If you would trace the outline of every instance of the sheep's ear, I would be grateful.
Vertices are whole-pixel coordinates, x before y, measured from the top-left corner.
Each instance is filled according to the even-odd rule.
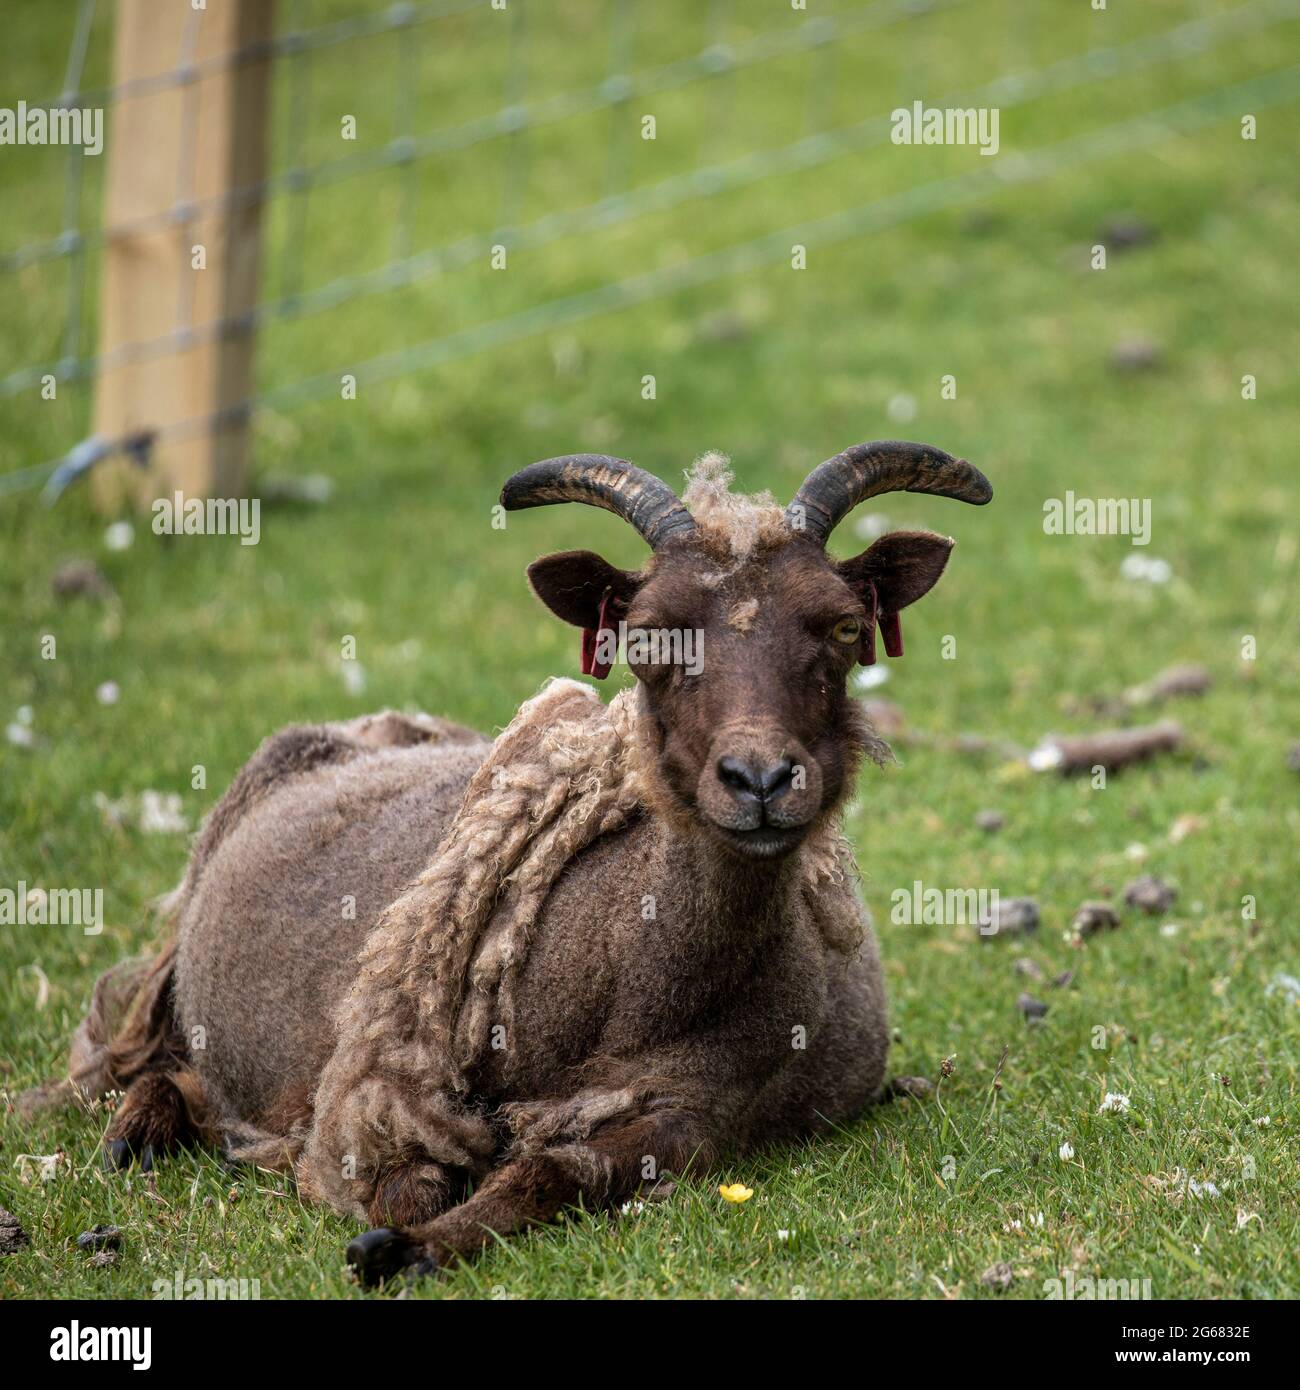
[[[621,617],[641,582],[641,575],[616,568],[592,551],[568,551],[540,558],[528,567],[527,574],[532,588],[545,605],[564,621],[586,630],[599,628],[603,605],[606,619]]]
[[[945,567],[954,541],[950,538],[927,532],[894,532],[881,537],[863,553],[838,565],[839,574],[861,598],[870,615],[859,658],[865,666],[876,662],[875,629],[878,622],[888,656],[897,657],[904,654],[899,611],[924,596],[937,582]]]
[[[856,591],[864,591],[868,583],[874,585],[880,612],[896,613],[925,595],[937,582],[944,570],[954,543],[953,539],[933,533],[900,531],[884,535],[859,555],[838,565],[839,573]]]

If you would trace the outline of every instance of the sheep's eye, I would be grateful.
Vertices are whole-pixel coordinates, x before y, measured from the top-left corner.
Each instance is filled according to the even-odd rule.
[[[848,644],[856,643],[859,639],[861,634],[861,626],[858,620],[853,618],[844,618],[839,621],[832,630],[832,635],[835,640],[841,643]]]

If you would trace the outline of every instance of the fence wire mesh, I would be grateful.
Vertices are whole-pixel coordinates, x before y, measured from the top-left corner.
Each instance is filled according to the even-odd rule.
[[[755,28],[753,9],[712,0],[697,18],[699,46],[664,61],[638,59],[638,0],[609,0],[588,10],[607,35],[604,71],[556,90],[537,90],[536,32],[554,13],[530,0],[449,0],[395,4],[310,24],[305,0],[281,0],[275,37],[208,61],[195,58],[202,9],[190,9],[172,68],[118,85],[82,85],[93,43],[108,40],[112,13],[100,24],[96,0],[76,0],[62,90],[47,107],[113,109],[128,98],[174,89],[181,93],[181,151],[171,206],[147,217],[108,225],[86,193],[87,155],[80,145],[68,145],[59,231],[0,252],[0,281],[60,270],[67,276],[54,351],[0,367],[0,400],[14,401],[55,383],[87,390],[108,371],[176,353],[225,334],[312,322],[361,299],[383,300],[388,321],[401,320],[401,291],[502,258],[520,258],[562,243],[603,250],[568,288],[551,272],[526,278],[522,302],[438,334],[294,375],[281,354],[255,394],[217,413],[171,422],[162,437],[192,437],[256,409],[282,409],[336,391],[343,372],[363,383],[384,381],[778,261],[795,245],[826,246],[990,196],[1010,184],[1047,179],[1089,161],[1140,149],[1240,112],[1286,102],[1300,93],[1300,66],[1285,66],[1120,119],[947,176],[922,180],[815,216],[787,219],[780,198],[744,203],[744,222],[717,211],[773,184],[889,142],[893,101],[880,98],[871,114],[837,120],[846,48],[893,28],[933,21],[973,0],[874,0],[829,14],[761,6],[766,22]],[[92,341],[94,264],[110,240],[148,234],[261,203],[274,221],[257,302],[250,311],[195,323],[193,276],[179,277],[174,328],[102,351]],[[1082,51],[926,98],[941,107],[1009,109],[1047,97],[1061,98],[1140,71],[1178,66],[1298,17],[1300,0],[1253,0],[1230,9],[1177,22],[1122,44],[1093,43]],[[278,106],[270,174],[207,198],[197,198],[191,180],[201,115],[195,84],[217,66],[272,61]],[[331,50],[355,55],[355,70],[391,101],[390,137],[318,158],[323,128],[337,130],[338,113],[313,99],[313,64]],[[354,247],[312,257],[314,203],[329,189],[363,188],[372,175],[393,180],[382,205],[391,228],[374,236],[387,252],[377,264],[358,265]],[[717,136],[736,127],[737,84],[746,74],[787,73],[789,62],[802,62],[806,95],[803,128],[738,151]],[[686,167],[637,174],[635,153],[644,112],[698,88],[706,94],[695,108]],[[457,160],[472,160],[478,187],[487,168],[496,192],[475,230],[425,241],[427,190],[455,186]],[[489,109],[425,127],[420,114],[449,93],[427,88],[420,59],[428,50],[464,55],[467,88],[477,97],[495,74],[498,96]],[[664,228],[666,214],[719,223],[721,243],[701,252],[671,245],[653,266],[628,227]],[[59,455],[0,474],[0,495],[39,485],[59,468],[130,442],[69,440]],[[535,191],[554,162],[577,158],[598,172],[588,199],[553,207]]]

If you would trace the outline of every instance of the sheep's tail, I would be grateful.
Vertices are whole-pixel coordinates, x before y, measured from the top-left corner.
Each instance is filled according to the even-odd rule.
[[[94,987],[89,1010],[73,1036],[66,1074],[20,1094],[16,1103],[20,1115],[28,1118],[73,1103],[86,1103],[115,1090],[125,1090],[135,1078],[149,1071],[177,1071],[185,1068],[189,1060],[185,1039],[176,1024],[172,1009],[172,989],[176,949],[174,930],[178,892],[163,900],[159,907],[170,936],[157,954],[118,963],[100,976]]]

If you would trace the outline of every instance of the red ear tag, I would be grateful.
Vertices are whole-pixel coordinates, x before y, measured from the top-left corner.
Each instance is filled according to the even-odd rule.
[[[868,619],[861,639],[862,651],[859,660],[861,665],[870,666],[876,664],[876,649],[877,595],[874,583],[868,583],[868,591],[866,596],[868,611]]]
[[[608,590],[602,598],[598,615],[598,629],[583,629],[581,646],[581,673],[599,679],[605,679],[612,668],[612,662],[598,661],[597,656],[597,645],[601,633],[608,631],[612,640],[616,640],[616,633],[607,621],[606,612],[610,599]]]
[[[880,614],[879,623],[887,655],[892,658],[904,655],[900,618],[898,613]]]

